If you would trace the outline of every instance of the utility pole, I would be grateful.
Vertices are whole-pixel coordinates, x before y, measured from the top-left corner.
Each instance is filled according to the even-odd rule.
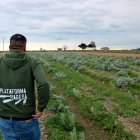
[[[4,36],[3,38],[3,53],[4,51]]]

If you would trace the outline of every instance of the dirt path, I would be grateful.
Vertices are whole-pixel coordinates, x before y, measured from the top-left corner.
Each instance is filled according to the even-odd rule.
[[[85,134],[86,140],[108,140],[110,139],[106,132],[100,128],[97,124],[97,123],[94,122],[90,120],[89,119],[82,116],[82,113],[77,106],[74,100],[69,97],[65,96],[64,93],[63,89],[57,89],[57,93],[59,93],[59,95],[63,97],[68,104],[69,106],[70,111],[71,111],[75,114],[76,118],[80,124],[84,127],[85,131]]]
[[[89,119],[85,118],[81,115],[82,113],[80,111],[77,107],[77,106],[73,100],[68,97],[65,98],[69,105],[70,110],[74,113],[75,113],[76,117],[78,121],[85,129],[85,134],[86,140],[109,140],[109,136],[104,132],[106,131],[104,131],[100,128],[99,127],[97,124],[98,123],[93,122],[92,123]]]
[[[47,137],[47,132],[45,126],[45,120],[48,115],[48,112],[45,110],[42,117],[39,119],[40,124],[41,136],[41,140],[48,140]]]
[[[65,99],[68,103],[70,110],[74,113],[75,113],[77,119],[79,123],[83,126],[85,130],[85,134],[86,140],[109,140],[109,136],[100,128],[99,127],[95,122],[91,122],[89,119],[85,118],[81,115],[81,113],[78,108],[77,109],[75,102],[74,104],[73,100],[67,97]],[[48,140],[47,137],[47,133],[44,123],[45,125],[45,120],[48,115],[47,113],[48,113],[46,110],[40,120],[41,137],[41,140]]]
[[[119,53],[94,53],[95,55],[104,56],[110,56],[119,57],[123,57],[136,58],[140,58],[140,54],[133,54]]]
[[[69,97],[65,96],[64,94],[64,90],[60,88],[57,88],[56,91],[58,94],[58,95],[63,97],[68,104],[69,106],[70,111],[71,111],[75,114],[76,118],[80,124],[84,127],[85,131],[85,134],[86,140],[109,140],[110,138],[107,133],[108,132],[106,132],[99,127],[96,122],[94,122],[85,117],[82,116],[82,113],[77,106],[74,100]],[[41,124],[42,131],[45,131],[44,130],[43,118],[44,119],[48,116],[47,114],[47,110],[44,114],[44,117],[42,117],[42,126]],[[42,133],[42,138],[41,140],[48,140],[47,139],[47,134],[43,132]],[[52,81],[52,77],[51,77],[48,75],[47,77],[48,81]],[[46,135],[45,138],[46,138],[46,139],[44,139],[44,136],[43,135]]]

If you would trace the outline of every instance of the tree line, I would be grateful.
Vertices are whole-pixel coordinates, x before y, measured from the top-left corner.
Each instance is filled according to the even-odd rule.
[[[93,40],[90,44],[86,45],[85,43],[81,43],[81,44],[77,46],[83,49],[82,50],[86,49],[87,48],[91,48],[95,49],[96,47],[96,45],[94,41]]]

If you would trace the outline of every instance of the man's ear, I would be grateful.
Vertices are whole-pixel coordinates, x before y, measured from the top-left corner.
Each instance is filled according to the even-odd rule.
[[[11,45],[9,45],[9,50],[11,50]]]
[[[19,49],[21,52],[26,52],[26,47],[23,47]]]
[[[26,53],[26,45],[25,43],[24,50]]]
[[[26,51],[26,47],[24,47],[24,51]]]

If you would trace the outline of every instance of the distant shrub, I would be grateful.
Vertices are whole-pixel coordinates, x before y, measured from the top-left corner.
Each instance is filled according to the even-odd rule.
[[[61,62],[64,60],[64,56],[58,56],[54,59],[56,60],[54,61]]]
[[[116,68],[112,62],[108,61],[104,63],[101,67],[101,69],[106,71],[115,70]]]
[[[128,64],[127,63],[120,60],[116,60],[115,62],[114,60],[114,64],[116,67],[123,68],[128,68]]]
[[[115,75],[119,77],[121,76],[125,76],[124,77],[128,76],[128,71],[126,70],[121,70]]]
[[[132,79],[129,77],[121,77],[116,81],[116,85],[120,88],[122,88],[127,87],[127,86],[132,84],[133,83],[133,79]]]
[[[80,60],[67,60],[66,65],[66,66],[70,67],[75,70],[80,71],[86,70],[85,69],[85,67],[81,65],[85,63],[84,61]]]
[[[56,72],[53,78],[58,81],[59,81],[67,76],[62,72],[58,71],[60,72]]]
[[[140,83],[140,76],[136,78],[135,77],[135,81],[138,83]]]
[[[140,59],[136,59],[138,60],[134,60],[134,64],[139,65],[140,65]]]

